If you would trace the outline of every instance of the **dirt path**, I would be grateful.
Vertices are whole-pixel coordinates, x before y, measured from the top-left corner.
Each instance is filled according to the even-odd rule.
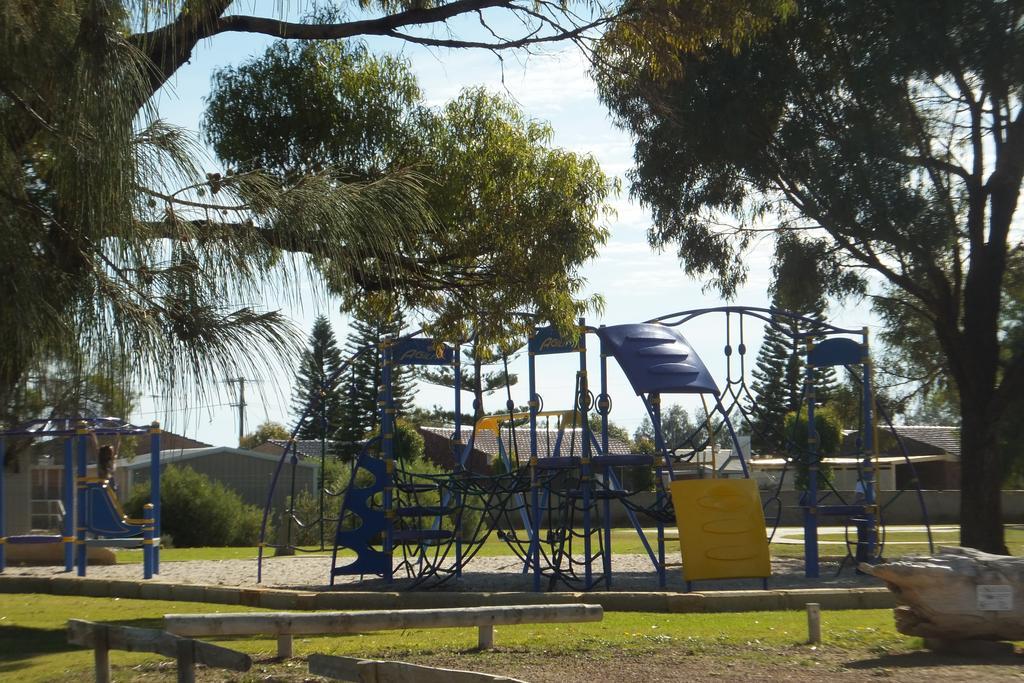
[[[947,656],[924,652],[873,655],[838,649],[797,646],[783,649],[764,648],[756,649],[715,648],[715,652],[700,652],[663,648],[644,651],[590,652],[576,656],[557,655],[513,649],[499,649],[489,653],[468,652],[425,657],[403,657],[403,661],[439,667],[477,671],[512,677],[532,683],[600,683],[607,681],[638,683],[713,681],[744,683],[772,681],[813,682],[847,682],[881,679],[897,682],[940,682],[967,681],[977,683],[1024,679],[1024,655],[1017,654],[985,659]],[[305,662],[298,660],[282,663],[266,660],[257,663],[249,674],[232,675],[221,671],[199,670],[198,681],[277,681],[283,683],[308,683],[326,680],[308,675]],[[120,674],[129,680],[154,681],[175,681],[174,666],[170,662],[138,667]]]

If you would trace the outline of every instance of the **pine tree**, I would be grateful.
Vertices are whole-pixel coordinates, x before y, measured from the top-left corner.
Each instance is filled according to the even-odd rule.
[[[752,447],[758,452],[778,452],[786,450],[788,439],[784,425],[785,415],[801,409],[804,399],[804,390],[806,350],[806,333],[815,327],[786,315],[773,314],[765,334],[752,374],[751,392],[755,395],[749,410],[752,416],[751,433]],[[815,401],[819,403],[826,402],[836,381],[834,367],[815,370]],[[800,309],[790,311],[819,323],[824,322],[826,305],[824,297],[818,296]],[[782,296],[777,289],[773,294],[771,309],[779,311],[785,310]]]
[[[316,318],[309,339],[308,348],[303,352],[296,378],[296,385],[293,400],[293,411],[298,419],[312,406],[311,412],[303,423],[297,435],[301,439],[333,438],[343,421],[343,413],[346,397],[338,385],[329,386],[329,381],[342,365],[342,357],[328,319],[322,315]]]
[[[473,405],[474,421],[489,413],[485,406],[485,398],[494,392],[503,391],[518,383],[518,375],[508,372],[503,368],[494,372],[483,372],[484,365],[506,364],[499,348],[481,349],[475,346],[463,349],[463,357],[460,366],[460,386],[462,391],[472,392],[474,397]],[[429,383],[454,389],[454,374],[448,369],[421,368],[418,372],[419,378]],[[502,400],[499,413],[504,412],[506,400]]]
[[[394,305],[381,306],[364,306],[357,309],[352,321],[352,330],[346,340],[346,352],[351,356],[359,355],[353,363],[350,374],[341,385],[346,397],[346,417],[338,439],[345,441],[361,440],[364,435],[377,427],[379,421],[378,408],[378,389],[382,381],[382,371],[379,348],[382,340],[400,335],[405,325],[405,318],[401,309]],[[392,373],[392,390],[395,406],[399,413],[411,406],[415,391],[413,386],[412,369],[405,366],[396,366]]]

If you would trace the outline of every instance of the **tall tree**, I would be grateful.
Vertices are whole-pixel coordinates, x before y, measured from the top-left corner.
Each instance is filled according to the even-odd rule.
[[[334,169],[323,169],[300,178],[273,177],[262,172],[208,173],[201,165],[202,154],[183,131],[160,122],[149,102],[154,68],[130,30],[147,22],[118,3],[35,3],[19,1],[0,4],[0,131],[0,176],[5,191],[0,194],[0,330],[0,398],[8,406],[28,373],[55,358],[86,357],[83,368],[123,363],[129,377],[183,395],[210,390],[210,377],[259,374],[294,351],[293,329],[278,313],[255,309],[246,302],[259,300],[267,280],[286,272],[285,250],[308,255],[312,262],[384,273],[399,268],[397,254],[409,233],[436,231],[416,178],[398,173],[366,184],[345,182]],[[202,3],[189,2],[185,14],[192,19]],[[144,13],[155,4],[131,5]],[[163,12],[177,3],[158,3]]]
[[[687,449],[696,448],[699,444],[697,440],[700,425],[694,423],[686,409],[681,404],[673,404],[661,413],[661,432],[665,447]],[[649,417],[645,416],[639,427],[634,431],[634,440],[648,439],[655,444],[655,430]]]
[[[476,344],[462,350],[463,357],[459,367],[460,390],[472,393],[474,397],[473,406],[474,420],[478,420],[488,412],[485,405],[485,397],[489,394],[507,389],[519,382],[516,374],[507,372],[506,359],[499,349],[482,349]],[[425,382],[454,389],[455,383],[454,373],[444,369],[435,370],[424,367],[418,374]],[[484,372],[485,365],[503,364],[502,369],[491,372]]]
[[[342,371],[342,359],[333,330],[326,316],[321,315],[316,318],[305,350],[302,355],[296,376],[292,410],[297,418],[306,417],[297,434],[298,438],[305,439],[334,438],[334,434],[342,425],[344,407],[346,403],[343,387],[331,380]]]
[[[254,170],[234,174],[210,165],[185,132],[160,123],[154,95],[206,43],[223,34],[260,34],[300,41],[374,35],[443,48],[526,49],[569,40],[585,43],[619,12],[618,4],[577,7],[545,0],[457,0],[425,4],[411,0],[304,4],[312,16],[301,23],[247,11],[228,0],[173,0],[165,2],[43,2],[11,0],[0,4],[0,123],[0,268],[5,273],[0,292],[0,401],[8,405],[30,368],[80,350],[101,364],[118,357],[129,358],[132,376],[184,396],[210,390],[217,376],[261,375],[296,349],[294,332],[277,313],[251,308],[268,279],[278,276],[284,264],[330,268],[338,288],[378,289],[396,281],[437,292],[459,276],[444,260],[401,258],[410,235],[428,235],[439,228],[424,207],[420,176],[399,172],[362,184],[330,168],[313,169],[301,177],[281,177]],[[481,20],[485,37],[459,33],[446,23],[461,16]],[[729,26],[733,19],[715,11],[712,21]],[[304,255],[306,259],[281,259],[284,252]],[[501,15],[509,19],[499,31],[494,25]],[[722,3],[693,0],[716,8]]]
[[[343,169],[357,177],[369,178],[412,165],[430,179],[427,201],[445,230],[412,239],[402,246],[402,259],[412,269],[435,263],[443,266],[433,283],[399,277],[377,281],[378,285],[400,299],[404,306],[426,312],[433,332],[451,338],[473,337],[481,350],[523,336],[535,321],[530,314],[568,326],[595,301],[582,300],[581,264],[596,255],[596,247],[606,239],[607,197],[614,187],[593,159],[550,147],[551,127],[528,119],[511,101],[480,89],[469,89],[437,111],[425,106],[407,61],[373,55],[362,46],[312,42],[295,47],[278,42],[257,59],[217,73],[203,126],[218,156],[232,166],[260,165],[286,176],[327,165]],[[343,270],[338,273],[329,265],[323,269],[336,292],[351,295],[361,276]]]
[[[773,314],[771,321],[766,327],[764,339],[758,353],[752,376],[751,389],[753,399],[748,407],[751,415],[751,446],[760,453],[774,453],[785,452],[788,439],[783,427],[786,414],[800,409],[803,402],[803,367],[802,356],[805,352],[798,337],[799,327],[791,317]],[[779,308],[776,294],[772,302],[772,308]]]
[[[339,389],[348,394],[342,433],[338,436],[342,440],[354,441],[364,438],[366,434],[376,429],[379,422],[379,388],[383,381],[381,357],[381,344],[387,339],[393,339],[401,335],[406,325],[404,313],[389,297],[376,297],[362,303],[357,309],[351,323],[352,330],[347,337],[346,352],[353,359],[350,372],[339,382]],[[392,370],[391,388],[396,410],[400,413],[411,406],[415,393],[412,369],[408,366],[395,366]]]
[[[682,54],[678,71],[658,70],[647,53],[610,33],[599,75],[601,93],[620,123],[637,137],[631,191],[651,209],[656,223],[649,237],[654,244],[674,244],[689,273],[712,277],[727,296],[734,293],[744,274],[742,254],[754,241],[755,220],[771,213],[780,217],[779,231],[797,231],[827,256],[817,268],[837,275],[867,272],[901,293],[894,303],[928,324],[957,388],[962,419],[961,543],[990,552],[1005,552],[999,489],[1003,469],[997,444],[997,427],[1013,397],[1024,393],[1024,350],[1007,344],[999,325],[1004,280],[1013,237],[1011,231],[1024,178],[1024,69],[1024,6],[1005,0],[930,0],[910,4],[896,0],[807,0],[793,16],[780,21],[740,49],[712,44],[698,58]],[[730,229],[721,228],[723,213],[739,222]]]
[[[763,452],[784,452],[791,449],[792,437],[786,433],[784,420],[788,413],[800,410],[806,399],[805,382],[807,342],[822,339],[815,331],[825,322],[827,306],[824,295],[827,285],[817,281],[817,262],[824,257],[811,246],[804,244],[792,235],[784,235],[777,240],[775,257],[772,268],[774,279],[770,289],[772,314],[752,372],[751,391],[755,397],[748,409],[752,412],[751,436],[753,448]],[[815,401],[821,403],[829,401],[836,379],[835,368],[817,368],[814,373]]]
[[[291,434],[288,428],[279,423],[271,421],[266,421],[257,426],[255,431],[244,435],[239,443],[239,448],[248,449],[253,449],[263,444],[272,439],[286,441],[290,438]]]

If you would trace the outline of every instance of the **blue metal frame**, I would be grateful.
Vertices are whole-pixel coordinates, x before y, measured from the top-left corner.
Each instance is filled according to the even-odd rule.
[[[5,567],[4,545],[24,537],[5,537],[4,498],[4,472],[3,461],[6,450],[6,436],[34,437],[64,437],[63,487],[62,498],[64,513],[60,536],[32,537],[31,542],[61,543],[63,547],[65,572],[77,568],[77,576],[85,576],[87,567],[86,534],[95,530],[89,528],[89,495],[87,475],[87,451],[89,435],[131,435],[151,434],[151,495],[155,501],[152,515],[153,529],[159,540],[160,506],[160,458],[159,423],[154,422],[149,429],[125,423],[115,418],[75,418],[31,419],[13,428],[0,432],[0,573]],[[138,525],[139,541],[144,550],[144,575],[146,579],[159,572],[158,556],[159,543],[145,544],[143,536],[147,525]],[[97,529],[99,538],[89,543],[103,546],[103,529]],[[122,530],[113,532],[112,537],[124,538],[131,535]]]

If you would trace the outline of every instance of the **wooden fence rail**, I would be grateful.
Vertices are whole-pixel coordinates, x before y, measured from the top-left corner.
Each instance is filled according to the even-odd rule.
[[[403,662],[368,660],[315,654],[308,657],[309,670],[311,674],[333,679],[358,683],[524,683],[519,680],[503,676],[484,673],[422,666]]]
[[[191,683],[195,679],[194,665],[199,664],[239,671],[248,671],[253,664],[249,655],[216,645],[174,635],[161,630],[103,624],[80,620],[68,620],[68,643],[94,648],[95,676],[97,683],[108,683],[110,679],[109,650],[113,649],[137,652],[152,652],[177,659],[178,682]]]
[[[402,630],[420,628],[442,628],[475,627],[479,629],[478,646],[482,649],[493,648],[494,626],[533,623],[559,623],[599,621],[604,617],[601,605],[575,604],[559,604],[410,610],[384,610],[351,612],[182,614],[165,616],[165,626],[168,632],[184,636],[225,636],[276,635],[278,639],[278,656],[292,657],[292,636],[362,633],[385,630]]]

